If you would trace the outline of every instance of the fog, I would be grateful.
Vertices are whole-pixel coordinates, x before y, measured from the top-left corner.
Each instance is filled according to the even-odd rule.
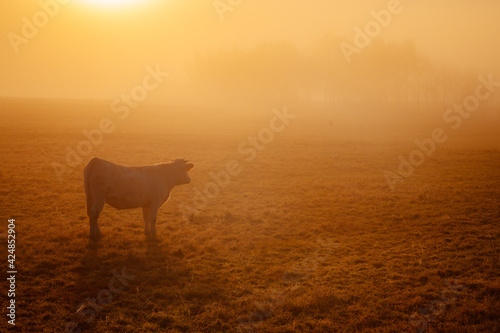
[[[23,332],[469,332],[499,332],[500,176],[500,0],[0,0],[0,153],[0,211],[4,214],[5,270],[9,275],[8,323]]]
[[[477,84],[478,75],[500,77],[500,44],[498,40],[500,3],[494,0],[426,1],[314,1],[251,1],[149,0],[110,5],[88,0],[60,1],[1,2],[0,9],[4,14],[0,26],[2,36],[0,59],[0,96],[8,97],[69,98],[114,100],[138,85],[148,72],[146,68],[154,68],[168,74],[158,87],[149,91],[145,103],[166,104],[173,103],[207,105],[259,105],[310,102],[327,104],[360,103],[375,108],[426,111],[439,109],[465,98]],[[498,103],[496,98],[488,98],[488,105]]]

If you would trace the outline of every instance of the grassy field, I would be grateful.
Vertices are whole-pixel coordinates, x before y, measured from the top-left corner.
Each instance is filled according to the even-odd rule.
[[[500,137],[497,124],[479,128],[472,119],[449,137],[413,174],[391,190],[383,173],[398,170],[398,155],[407,156],[416,148],[413,140],[427,138],[439,122],[412,127],[385,125],[383,120],[359,122],[322,110],[288,106],[288,113],[297,115],[249,161],[238,149],[251,136],[257,136],[273,117],[272,106],[256,108],[253,113],[197,108],[138,108],[122,121],[103,103],[73,105],[36,102],[3,104],[0,145],[2,150],[0,202],[3,222],[1,232],[6,233],[8,218],[16,218],[16,263],[18,271],[16,286],[16,331],[33,332],[283,332],[499,332],[500,294]],[[170,200],[160,209],[157,225],[158,240],[147,240],[140,210],[117,211],[106,205],[98,222],[104,237],[99,243],[89,242],[82,171],[92,155],[124,165],[146,165],[183,157],[193,162],[192,183],[175,189]],[[110,117],[115,127],[78,165],[58,179],[51,163],[65,164],[67,146],[74,148],[85,138],[81,131],[95,129],[103,117]],[[230,160],[238,163],[240,173],[211,197],[204,196],[204,204],[196,206],[192,201],[213,181],[210,172],[220,173]],[[6,309],[8,284],[2,284],[3,331],[7,331]],[[183,215],[185,205],[197,210]]]

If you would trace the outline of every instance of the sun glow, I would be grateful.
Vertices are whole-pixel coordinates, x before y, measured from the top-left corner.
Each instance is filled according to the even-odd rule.
[[[109,6],[110,5],[117,6],[130,4],[135,2],[139,4],[139,0],[86,0],[84,1],[96,4]]]

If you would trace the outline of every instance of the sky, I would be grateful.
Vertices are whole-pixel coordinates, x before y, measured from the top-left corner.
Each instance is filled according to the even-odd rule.
[[[103,0],[33,0],[0,2],[0,96],[112,99],[142,79],[147,72],[145,68],[159,66],[170,75],[169,80],[189,81],[187,68],[197,53],[212,52],[220,47],[235,47],[250,48],[262,42],[288,41],[300,48],[306,48],[328,34],[338,35],[346,42],[353,43],[355,26],[363,29],[373,19],[373,12],[387,11],[390,6],[397,6],[398,10],[374,38],[390,41],[414,40],[419,50],[428,55],[436,62],[487,73],[500,73],[500,0],[390,0],[386,1],[372,0],[317,0],[313,1],[297,0],[219,0],[117,0],[112,5]],[[216,10],[214,3],[226,8],[231,8],[221,13]],[[42,14],[44,6],[52,15]],[[36,22],[35,30],[28,27]],[[160,89],[169,89],[167,84]]]

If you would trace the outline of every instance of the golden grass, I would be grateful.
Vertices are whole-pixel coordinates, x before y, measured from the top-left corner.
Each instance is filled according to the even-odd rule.
[[[117,211],[106,205],[99,221],[104,237],[97,245],[89,242],[82,178],[83,163],[59,182],[49,163],[64,161],[66,145],[75,146],[83,137],[80,130],[92,128],[106,112],[89,112],[84,108],[69,114],[52,110],[34,114],[30,108],[23,117],[6,111],[2,128],[1,206],[4,219],[16,217],[18,280],[16,327],[23,332],[62,332],[68,322],[75,322],[85,332],[386,332],[417,331],[408,321],[415,311],[424,313],[432,301],[440,298],[448,280],[465,287],[428,326],[427,332],[495,332],[499,331],[500,296],[499,263],[500,181],[498,149],[478,141],[466,129],[444,144],[409,179],[392,193],[383,176],[383,171],[397,168],[397,156],[412,151],[414,134],[394,134],[378,137],[360,136],[342,131],[342,124],[295,109],[299,116],[248,164],[237,151],[238,144],[264,127],[272,114],[260,114],[251,121],[238,121],[238,116],[227,115],[207,124],[207,118],[170,112],[163,116],[140,109],[104,139],[92,154],[121,164],[142,165],[178,157],[191,159],[197,167],[191,171],[192,184],[174,189],[171,199],[160,211],[157,224],[158,242],[146,241],[140,210]],[[183,218],[178,205],[191,201],[194,193],[210,180],[209,171],[220,171],[231,158],[240,161],[243,169],[240,175],[190,221]],[[135,278],[87,324],[77,310],[81,303],[107,288],[114,271],[124,268]],[[416,132],[425,137],[429,127]]]

